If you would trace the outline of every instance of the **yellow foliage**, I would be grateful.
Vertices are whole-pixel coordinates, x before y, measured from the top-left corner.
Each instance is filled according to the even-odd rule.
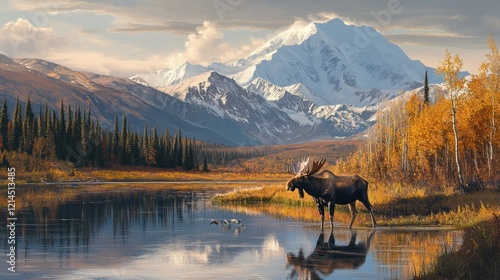
[[[435,87],[430,93],[436,95],[431,104],[424,104],[422,96],[418,93],[391,101],[377,114],[377,124],[370,130],[365,146],[345,160],[338,162],[336,169],[343,172],[358,173],[373,180],[404,181],[429,187],[442,187],[456,186],[458,182],[463,181],[470,187],[485,185],[498,185],[500,181],[500,57],[498,47],[491,37],[488,42],[491,51],[486,55],[487,61],[483,63],[478,74],[473,76],[467,84],[459,75],[462,62],[458,55],[453,56],[446,50],[445,58],[437,70],[437,74],[444,74],[445,85],[447,93],[442,96],[440,88]]]

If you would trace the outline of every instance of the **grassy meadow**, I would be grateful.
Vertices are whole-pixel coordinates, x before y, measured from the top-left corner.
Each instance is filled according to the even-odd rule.
[[[491,218],[495,214],[500,215],[500,192],[496,190],[487,190],[466,194],[451,193],[447,194],[428,194],[416,191],[403,195],[395,187],[379,184],[373,184],[369,186],[369,200],[374,206],[374,212],[379,226],[450,226],[465,227]],[[319,215],[315,203],[312,198],[306,195],[304,199],[300,199],[297,192],[286,191],[284,183],[264,187],[240,189],[214,196],[212,202],[218,205],[238,205],[242,208],[260,208],[264,211],[278,216],[289,217],[310,221],[319,221]],[[367,211],[361,203],[356,203],[359,213],[354,226],[371,226]],[[347,206],[336,205],[335,219],[345,223],[349,221],[350,214]]]

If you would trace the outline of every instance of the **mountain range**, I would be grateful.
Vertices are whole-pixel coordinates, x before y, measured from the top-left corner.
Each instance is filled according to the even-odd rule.
[[[104,127],[111,127],[115,116],[127,115],[132,130],[141,131],[144,125],[157,127],[161,131],[182,129],[185,136],[233,146],[301,142],[352,136],[370,127],[375,121],[374,116],[381,102],[422,86],[425,71],[428,70],[430,83],[439,83],[443,80],[434,74],[433,69],[409,58],[397,45],[393,44],[371,27],[347,25],[338,18],[324,23],[296,23],[274,37],[246,57],[227,63],[216,62],[206,66],[187,63],[173,69],[165,69],[152,73],[139,74],[128,79],[76,71],[54,63],[38,59],[12,59],[0,55],[0,93],[12,104],[17,97],[24,103],[29,95],[33,103],[41,105],[47,103],[51,108],[58,109],[60,100],[85,108],[89,108]]]

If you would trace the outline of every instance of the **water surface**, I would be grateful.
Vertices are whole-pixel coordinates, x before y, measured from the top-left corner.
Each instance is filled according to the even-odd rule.
[[[0,279],[249,279],[396,279],[409,278],[416,271],[420,271],[425,264],[430,264],[444,248],[455,249],[461,244],[461,232],[453,230],[425,229],[380,229],[360,228],[352,231],[337,223],[333,233],[327,228],[323,233],[319,228],[319,223],[306,223],[290,219],[279,219],[261,214],[233,209],[221,209],[211,205],[208,198],[214,193],[197,188],[189,191],[146,190],[81,194],[68,201],[62,201],[56,205],[18,211],[16,274],[8,272],[6,263],[0,273]],[[209,225],[211,219],[234,219],[242,219],[244,225],[221,226]],[[2,255],[6,256],[8,242],[1,242]],[[7,236],[7,228],[1,227],[0,236]],[[6,221],[6,214],[3,209],[0,215],[2,221]]]

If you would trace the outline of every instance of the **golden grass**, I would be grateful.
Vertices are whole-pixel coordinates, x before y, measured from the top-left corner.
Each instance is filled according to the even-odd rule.
[[[431,225],[468,226],[481,221],[489,219],[495,214],[500,214],[500,192],[493,190],[488,190],[467,194],[458,194],[442,195],[421,193],[418,189],[411,191],[405,196],[399,191],[383,185],[375,185],[370,188],[369,194],[370,200],[374,206],[376,219],[380,226],[412,226]],[[286,191],[284,185],[272,185],[260,188],[235,190],[227,193],[214,196],[212,202],[218,205],[236,204],[244,207],[253,209],[257,208],[266,213],[274,213],[278,216],[295,218],[308,221],[319,221],[319,214],[315,203],[309,195],[299,200],[297,192]],[[342,220],[348,223],[349,219],[349,211],[347,206],[336,205],[335,220]],[[370,225],[366,209],[358,202],[357,207],[360,213],[355,224]],[[339,213],[344,213],[347,218],[339,218]]]
[[[221,170],[221,171],[206,172],[196,171],[186,171],[178,169],[173,170],[167,169],[160,169],[140,167],[134,168],[103,169],[93,168],[85,168],[65,170],[54,168],[44,171],[36,171],[26,172],[16,168],[16,183],[21,185],[27,183],[41,183],[44,181],[56,183],[66,182],[91,181],[114,182],[142,182],[163,181],[167,182],[176,181],[235,181],[239,182],[256,181],[280,181],[288,179],[289,175],[283,174],[260,173],[257,175],[254,173],[233,173]]]
[[[433,267],[424,270],[413,278],[416,279],[500,279],[500,216],[495,215],[490,219],[479,223],[465,229],[463,244],[459,250],[455,252],[447,252],[441,256],[434,262]]]
[[[58,186],[33,186],[29,187],[17,186],[16,189],[15,202],[16,206],[16,210],[20,210],[30,208],[47,207],[52,208],[56,208],[60,204],[67,201],[71,200],[75,198],[78,192],[74,189],[57,187]],[[7,208],[7,200],[0,200],[0,207]]]

